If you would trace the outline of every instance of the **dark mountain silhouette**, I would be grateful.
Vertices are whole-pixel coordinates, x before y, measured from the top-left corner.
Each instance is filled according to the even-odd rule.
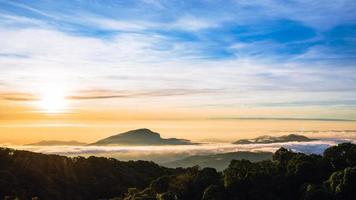
[[[275,143],[294,142],[304,142],[313,141],[317,139],[312,139],[302,135],[292,134],[288,134],[290,135],[279,136],[281,137],[267,136],[262,136],[252,139],[242,139],[235,142],[232,144],[262,144]]]
[[[169,138],[167,139],[161,138],[160,134],[144,128],[145,129],[141,129],[133,130],[123,133],[111,136],[107,138],[103,139],[89,145],[185,145],[194,144],[189,141],[189,140],[173,138]]]
[[[38,146],[79,146],[86,145],[86,143],[84,143],[72,140],[70,141],[65,141],[49,140],[44,140],[39,142],[28,144],[25,145]]]
[[[177,167],[190,167],[198,165],[201,167],[211,167],[216,169],[220,171],[226,168],[227,168],[231,161],[232,160],[236,160],[245,159],[250,161],[253,162],[272,159],[272,157],[273,153],[269,152],[254,152],[243,151],[239,152],[233,152],[225,153],[210,155],[200,155],[190,156],[186,158],[162,164],[163,166],[176,168]]]

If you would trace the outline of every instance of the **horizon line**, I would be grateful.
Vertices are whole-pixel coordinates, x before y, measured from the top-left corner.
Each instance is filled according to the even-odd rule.
[[[287,118],[279,117],[212,117],[207,119],[214,120],[262,120],[260,121],[266,120],[266,121],[270,120],[274,120],[291,121],[337,121],[352,122],[356,122],[356,119],[352,119],[334,118],[297,118],[285,117]]]

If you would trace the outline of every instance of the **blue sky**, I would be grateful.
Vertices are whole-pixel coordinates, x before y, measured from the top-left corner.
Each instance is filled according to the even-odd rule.
[[[336,1],[332,3],[326,3],[322,1],[216,1],[166,1],[144,0],[142,1],[6,1],[1,1],[1,11],[2,25],[14,28],[37,27],[44,27],[57,30],[72,35],[93,37],[108,40],[119,34],[134,34],[161,37],[165,40],[153,47],[157,50],[170,50],[175,43],[185,43],[196,48],[195,52],[186,56],[190,58],[211,59],[231,59],[245,56],[290,59],[328,61],[337,59],[351,62],[355,61],[356,14],[355,16],[356,4],[352,1]],[[304,55],[311,51],[318,51],[311,55]]]
[[[351,0],[323,1],[282,1],[278,0],[204,1],[147,0],[137,1],[16,1],[0,0],[0,90],[8,92],[35,93],[42,84],[55,80],[58,84],[65,82],[70,90],[88,98],[106,95],[113,98],[129,96],[128,100],[120,104],[134,104],[132,97],[152,96],[148,103],[155,103],[154,97],[159,96],[167,97],[167,105],[175,107],[236,107],[243,106],[292,107],[309,106],[327,108],[335,106],[347,110],[347,117],[355,117],[353,113],[356,102],[356,3]]]

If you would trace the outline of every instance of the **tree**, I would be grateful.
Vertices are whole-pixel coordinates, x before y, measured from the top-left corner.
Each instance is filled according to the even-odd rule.
[[[331,193],[327,192],[325,188],[321,185],[311,184],[306,184],[303,190],[304,190],[302,195],[301,200],[331,200],[333,199],[333,195]]]
[[[325,182],[325,184],[328,189],[331,193],[333,193],[337,200],[338,199],[349,200],[353,199],[356,195],[356,189],[355,191],[356,185],[356,167],[351,167],[353,168],[345,168],[344,170],[338,171],[332,174],[328,181]]]
[[[225,189],[222,185],[210,185],[205,189],[201,200],[218,200],[227,199],[227,195]]]
[[[351,167],[356,165],[356,145],[351,143],[341,143],[343,144],[339,144],[336,146],[330,147],[324,151],[324,158],[328,160],[336,171],[337,170],[343,169],[347,167]]]

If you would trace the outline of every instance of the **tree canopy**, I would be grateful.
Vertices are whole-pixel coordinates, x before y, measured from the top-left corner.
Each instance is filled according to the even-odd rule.
[[[90,199],[145,200],[267,200],[282,200],[286,199],[295,200],[350,200],[356,198],[356,145],[351,143],[344,143],[326,149],[323,155],[308,155],[281,148],[274,153],[272,160],[253,162],[246,160],[232,160],[229,166],[222,173],[213,168],[201,168],[197,166],[186,168],[179,168],[173,169],[162,167],[152,162],[142,161],[136,161],[122,162],[111,158],[93,157],[86,158],[82,157],[71,158],[63,156],[42,154],[5,148],[0,148],[0,198],[11,200],[16,199],[69,199],[73,200]]]
[[[272,160],[253,162],[246,160],[232,160],[228,168],[221,173],[216,172],[214,169],[208,168],[200,169],[198,166],[190,168],[181,174],[172,175],[157,179],[153,181],[150,187],[126,195],[125,200],[139,200],[158,199],[171,200],[175,199],[190,200],[281,200],[287,199],[292,200],[351,200],[356,198],[356,161],[355,144],[348,143],[344,143],[333,147],[326,149],[324,155],[306,154],[294,152],[285,148],[281,148],[274,153]],[[158,185],[165,189],[157,190],[156,187]]]

